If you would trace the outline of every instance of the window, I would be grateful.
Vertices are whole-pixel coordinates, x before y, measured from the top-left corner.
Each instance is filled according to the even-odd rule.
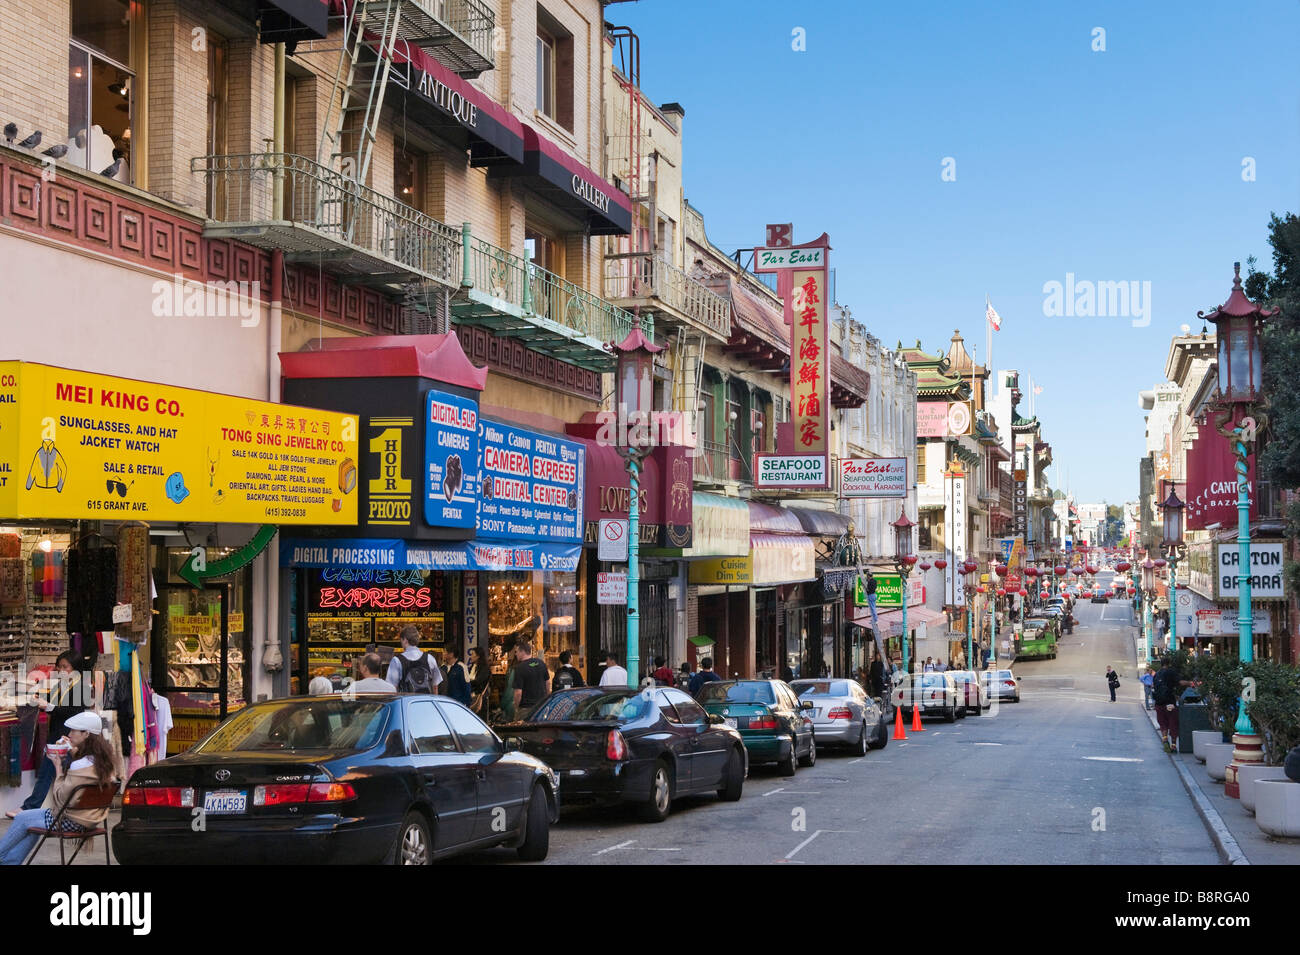
[[[552,16],[543,7],[537,7],[536,65],[537,111],[569,131],[574,129],[574,37]]]
[[[210,32],[208,38],[208,127],[207,150],[209,155],[225,155],[228,151],[227,118],[229,112],[228,91],[228,41]],[[225,191],[226,176],[211,176],[208,180],[208,205],[210,217],[223,220],[227,216]]]
[[[918,485],[924,485],[927,479],[926,472],[926,448],[923,444],[917,447],[916,462],[916,481]]]
[[[428,701],[412,702],[408,708],[409,733],[416,752],[422,754],[458,752],[458,748],[449,728],[434,703]]]
[[[394,159],[394,177],[393,196],[407,206],[423,211],[424,206],[423,174],[425,163],[423,154],[411,152],[400,148]]]
[[[459,738],[465,753],[495,753],[498,748],[498,741],[493,732],[480,720],[470,712],[462,707],[454,704],[444,704],[439,709]]]
[[[678,690],[667,690],[659,694],[676,710],[676,717],[670,712],[665,713],[670,721],[688,725],[707,723],[707,712],[686,694]]]
[[[66,160],[94,172],[106,174],[123,183],[132,183],[131,162],[132,119],[136,95],[131,67],[132,43],[131,5],[125,0],[74,0],[71,4],[71,43],[69,49],[69,117]]]
[[[536,41],[537,51],[537,100],[536,107],[538,111],[551,118],[555,118],[555,39],[539,27]]]

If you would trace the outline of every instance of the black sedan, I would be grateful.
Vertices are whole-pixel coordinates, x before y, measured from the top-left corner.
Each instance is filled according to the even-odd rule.
[[[516,848],[520,859],[541,860],[548,854],[550,824],[558,818],[558,777],[543,763],[506,745],[463,705],[442,696],[363,694],[350,699],[334,696],[282,699],[251,705],[229,719],[187,752],[134,772],[123,797],[122,820],[113,830],[113,850],[121,863],[386,863],[420,865],[453,854],[503,844]]]
[[[724,800],[740,800],[748,768],[746,751],[739,733],[724,726],[722,718],[712,718],[685,692],[664,686],[642,690],[618,687],[587,687],[554,692],[537,706],[526,721],[499,727],[506,740],[518,740],[520,748],[546,762],[561,776],[565,808],[578,804],[629,803],[638,806],[644,819],[661,822],[669,815],[673,800],[686,795],[715,792]]]

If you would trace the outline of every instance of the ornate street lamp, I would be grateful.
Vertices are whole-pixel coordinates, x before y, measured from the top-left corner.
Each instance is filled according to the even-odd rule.
[[[1171,485],[1168,496],[1162,504],[1164,529],[1163,544],[1169,558],[1170,622],[1169,634],[1171,651],[1178,649],[1176,628],[1177,620],[1177,564],[1185,555],[1185,547],[1183,529],[1184,503],[1179,499]]]
[[[1141,565],[1142,571],[1142,596],[1144,619],[1144,630],[1146,646],[1146,660],[1148,664],[1152,659],[1152,604],[1154,597],[1154,577],[1155,563],[1148,556]]]
[[[629,506],[627,599],[627,675],[629,686],[636,688],[640,682],[639,626],[639,471],[643,457],[650,449],[653,429],[646,426],[653,404],[654,356],[664,349],[650,342],[637,327],[621,342],[613,346],[618,355],[616,395],[625,419],[635,424],[627,429],[628,445],[619,448],[620,453],[626,457],[630,489]]]
[[[1218,412],[1215,428],[1230,442],[1234,452],[1238,486],[1239,660],[1241,664],[1253,663],[1253,613],[1250,582],[1251,568],[1248,483],[1249,461],[1256,439],[1267,425],[1262,387],[1262,363],[1261,333],[1264,319],[1275,317],[1281,310],[1263,308],[1251,302],[1244,293],[1240,277],[1240,263],[1234,263],[1234,281],[1228,300],[1210,313],[1198,312],[1198,317],[1215,325],[1218,354]],[[1262,739],[1256,732],[1248,713],[1249,701],[1242,698],[1235,727],[1233,760],[1226,769],[1225,794],[1236,799],[1239,795],[1237,770],[1244,763],[1262,762]]]
[[[902,637],[903,669],[905,673],[909,673],[908,627],[907,622],[908,596],[908,578],[912,568],[917,562],[918,558],[912,551],[912,529],[916,525],[906,517],[905,508],[900,508],[900,518],[890,524],[895,530],[896,541],[894,562],[900,576],[901,585],[902,619],[903,632]]]

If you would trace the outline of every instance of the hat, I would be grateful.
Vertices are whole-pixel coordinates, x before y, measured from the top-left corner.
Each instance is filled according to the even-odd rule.
[[[102,735],[104,731],[103,721],[99,715],[89,711],[84,711],[74,715],[65,721],[65,728],[71,730],[79,730],[95,735]]]

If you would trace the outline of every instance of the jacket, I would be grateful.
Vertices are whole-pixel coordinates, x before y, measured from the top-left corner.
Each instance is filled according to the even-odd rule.
[[[93,767],[88,766],[78,769],[69,771],[53,782],[51,790],[52,805],[56,814],[70,798],[78,786],[89,783],[98,784],[98,777]],[[70,811],[66,814],[66,818],[86,828],[94,828],[103,823],[109,813],[109,806],[96,810]]]
[[[467,668],[464,663],[459,661],[447,671],[447,692],[449,696],[469,707],[472,698],[471,689]]]

